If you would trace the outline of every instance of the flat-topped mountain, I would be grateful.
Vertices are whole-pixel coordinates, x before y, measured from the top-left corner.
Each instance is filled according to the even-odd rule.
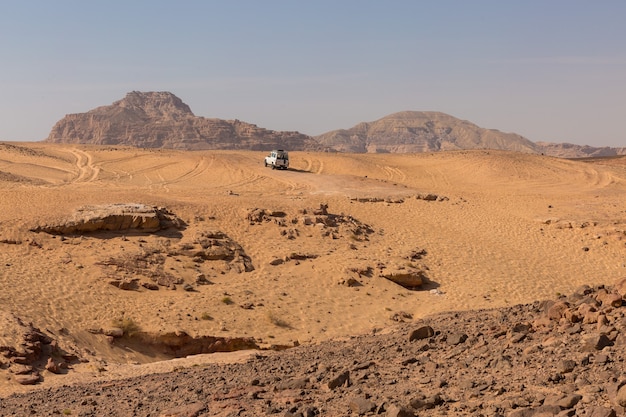
[[[322,145],[346,152],[369,153],[403,153],[466,149],[500,149],[536,153],[538,148],[533,142],[519,135],[481,128],[471,123],[440,112],[427,112],[405,111],[389,115],[373,122],[360,123],[349,129],[335,130],[315,137]]]
[[[304,150],[317,148],[317,143],[309,136],[296,132],[285,132],[269,130],[237,120],[225,120],[195,116],[187,104],[170,92],[140,92],[134,91],[127,94],[125,98],[110,105],[96,108],[85,113],[69,114],[55,124],[46,141],[56,143],[75,143],[109,145],[127,145],[146,148],[168,148],[192,150],[227,149],[266,150],[274,148],[282,148]]]

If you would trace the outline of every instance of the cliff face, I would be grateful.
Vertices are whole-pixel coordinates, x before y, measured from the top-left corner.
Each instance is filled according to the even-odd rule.
[[[57,143],[74,143],[112,145],[126,145],[147,148],[171,148],[192,150],[215,149],[233,149],[266,150],[274,148],[284,148],[294,150],[318,150],[317,142],[309,136],[296,132],[282,132],[269,130],[237,120],[212,119],[195,116],[189,107],[173,94],[168,92],[136,92],[127,93],[125,98],[110,105],[96,108],[85,113],[69,114],[55,124],[46,141]]]
[[[413,152],[427,152],[460,149],[502,149],[526,152],[537,152],[535,144],[519,135],[481,128],[467,121],[458,119],[446,114],[437,112],[425,112],[407,111],[389,115],[374,122],[358,124],[351,129],[331,131],[316,137],[320,144],[345,152],[366,152],[373,153],[398,152],[402,153]]]

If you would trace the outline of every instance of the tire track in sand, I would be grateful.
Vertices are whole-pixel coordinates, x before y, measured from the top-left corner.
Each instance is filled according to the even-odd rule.
[[[95,181],[98,177],[100,170],[100,168],[93,163],[93,158],[91,154],[77,148],[73,148],[68,151],[74,156],[75,160],[74,164],[77,172],[75,178],[69,182],[74,183],[87,183]]]

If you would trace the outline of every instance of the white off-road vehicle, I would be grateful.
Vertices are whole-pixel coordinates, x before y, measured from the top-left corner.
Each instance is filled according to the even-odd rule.
[[[289,159],[288,152],[283,150],[272,150],[269,155],[265,157],[265,167],[270,166],[274,169],[288,169],[289,165]]]

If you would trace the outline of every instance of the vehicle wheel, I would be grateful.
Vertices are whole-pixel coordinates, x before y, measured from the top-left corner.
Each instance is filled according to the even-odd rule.
[[[264,162],[264,166],[267,167],[268,166],[267,162]]]
[[[276,169],[276,166],[272,164],[272,168],[273,170]]]

